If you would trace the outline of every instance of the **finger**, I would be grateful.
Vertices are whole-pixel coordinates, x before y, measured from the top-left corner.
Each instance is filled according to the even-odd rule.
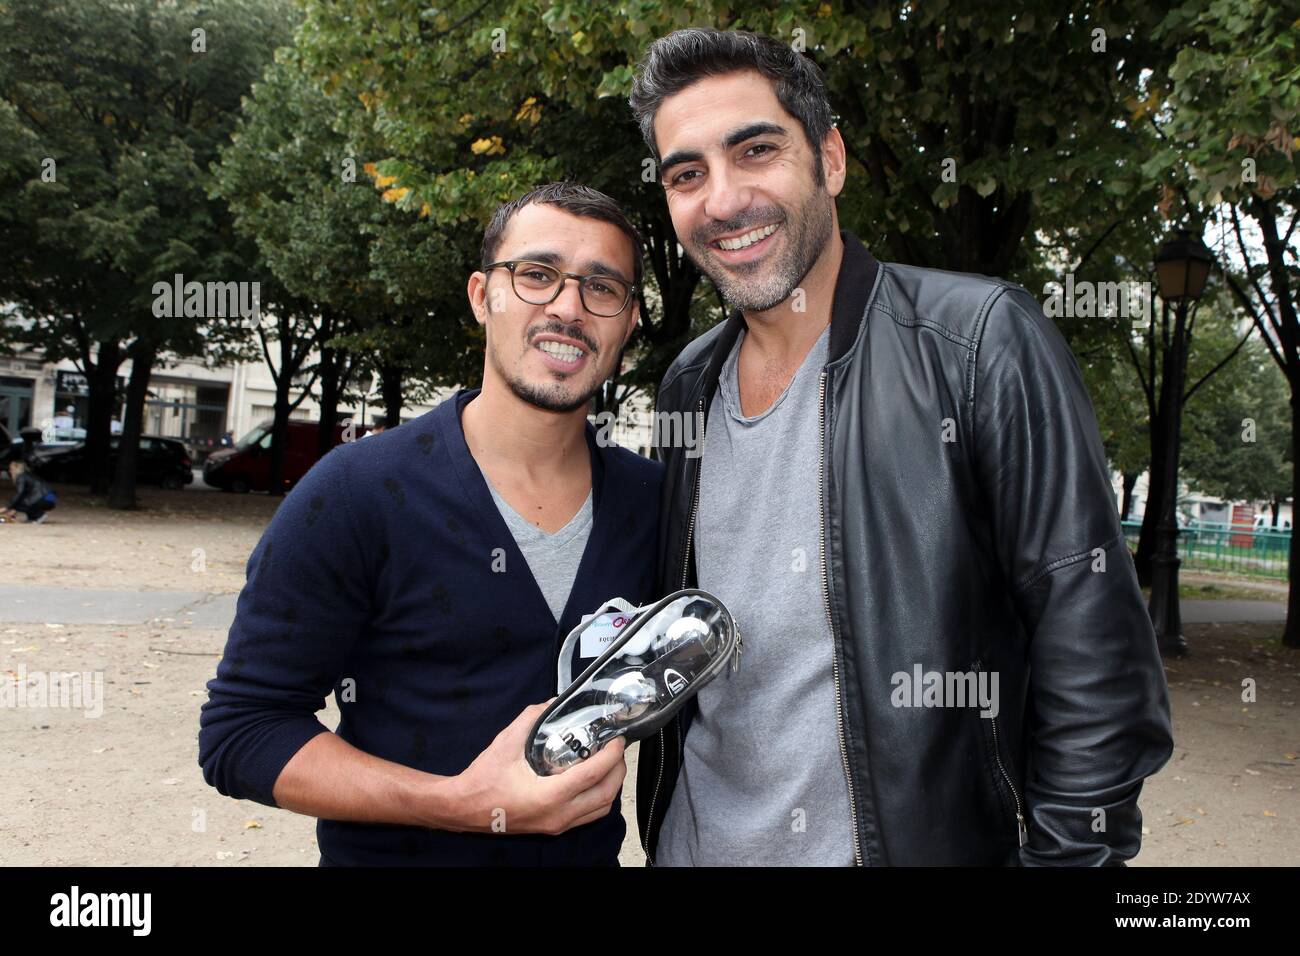
[[[569,800],[575,814],[586,813],[603,806],[610,806],[621,794],[626,774],[626,766],[616,765],[609,773],[586,790]]]
[[[598,789],[594,788],[574,798],[565,808],[566,814],[575,820],[581,819],[591,816],[595,818],[603,817],[612,809],[615,795],[602,792]]]
[[[608,816],[612,808],[611,804],[605,806],[576,820],[570,825],[568,829],[572,829],[586,824],[594,822]]]
[[[562,793],[571,798],[597,785],[613,768],[624,764],[625,743],[621,737],[608,744],[585,761],[569,769],[559,776]]]
[[[618,765],[594,788],[604,795],[607,802],[611,802],[621,794],[627,773],[625,765]]]

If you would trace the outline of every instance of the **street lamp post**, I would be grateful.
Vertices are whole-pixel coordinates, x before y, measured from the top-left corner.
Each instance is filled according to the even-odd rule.
[[[1155,262],[1162,301],[1162,328],[1167,331],[1170,305],[1175,313],[1173,332],[1166,340],[1162,372],[1161,406],[1158,413],[1162,419],[1164,443],[1164,496],[1161,516],[1157,531],[1157,549],[1152,558],[1152,584],[1149,612],[1160,650],[1164,654],[1182,656],[1189,651],[1182,630],[1178,588],[1179,558],[1177,554],[1178,528],[1176,514],[1182,410],[1190,334],[1189,314],[1203,293],[1212,260],[1210,252],[1199,239],[1192,238],[1185,230],[1179,230],[1177,238],[1166,241],[1156,255]]]
[[[366,425],[366,403],[367,397],[373,385],[374,377],[371,372],[366,372],[359,377],[358,384],[361,390],[361,426],[364,431]]]

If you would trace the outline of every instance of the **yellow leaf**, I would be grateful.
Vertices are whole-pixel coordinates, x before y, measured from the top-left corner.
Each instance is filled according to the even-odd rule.
[[[1276,813],[1268,810],[1264,810],[1263,815],[1267,817],[1277,817]]]
[[[378,188],[383,188],[391,185],[396,181],[397,177],[393,176],[378,176],[375,181],[375,186]]]
[[[493,135],[490,139],[479,139],[471,144],[471,151],[476,155],[495,155],[505,153],[503,142],[500,136]]]
[[[262,828],[262,824],[255,820],[249,820],[245,822],[244,827],[245,829]]]
[[[409,188],[404,187],[402,188],[388,189],[382,194],[381,198],[387,202],[398,202],[410,192]]]
[[[375,163],[371,162],[363,164],[363,170],[372,177],[378,176],[377,175]]]
[[[538,106],[535,97],[530,96],[522,104],[515,117],[515,121],[523,121],[536,122],[540,119],[541,113],[540,105]]]
[[[419,216],[422,218],[426,217],[431,213],[431,208],[429,203],[426,202],[421,205]]]

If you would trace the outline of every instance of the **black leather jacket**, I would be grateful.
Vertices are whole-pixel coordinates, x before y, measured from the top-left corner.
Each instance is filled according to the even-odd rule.
[[[833,299],[829,359],[821,374],[821,576],[835,649],[834,674],[842,766],[825,769],[848,776],[857,860],[866,865],[1118,864],[1138,853],[1142,831],[1137,801],[1142,781],[1168,761],[1172,747],[1166,680],[1119,520],[1095,417],[1076,363],[1061,334],[1023,287],[984,277],[877,262],[854,235],[843,231],[844,253]],[[655,454],[666,463],[658,583],[664,592],[696,584],[692,548],[700,457],[661,427]],[[744,322],[737,312],[684,349],[662,380],[656,412],[697,416],[700,443],[721,367]],[[637,787],[638,831],[651,864],[695,707],[688,706],[660,732],[641,743]],[[999,673],[1000,714],[989,720],[975,707],[895,707],[891,676],[924,671]],[[743,627],[744,607],[732,609]]]

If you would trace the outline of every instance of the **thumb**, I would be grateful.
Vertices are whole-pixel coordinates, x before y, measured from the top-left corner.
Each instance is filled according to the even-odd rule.
[[[534,725],[554,699],[554,697],[545,702],[525,707],[515,719],[498,735],[498,739],[513,743],[517,741],[521,747],[528,737]]]

